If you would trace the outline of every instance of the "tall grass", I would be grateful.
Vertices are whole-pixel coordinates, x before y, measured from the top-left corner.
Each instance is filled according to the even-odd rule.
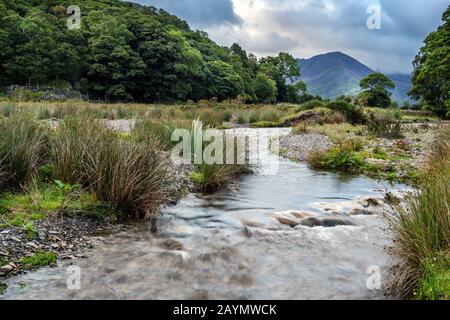
[[[46,146],[45,131],[32,119],[23,113],[18,111],[10,114],[8,118],[0,119],[0,190],[7,189],[15,189],[23,187],[34,178],[39,167],[43,162],[46,155]]]
[[[71,118],[64,120],[52,139],[52,154],[57,178],[66,183],[75,184],[80,184],[89,191],[99,200],[110,203],[115,211],[125,217],[148,218],[155,214],[159,205],[164,201],[167,195],[165,191],[169,182],[167,168],[167,158],[162,153],[162,148],[158,139],[150,137],[144,140],[124,139],[116,132],[107,128],[103,122],[88,118]]]
[[[415,196],[409,198],[405,205],[397,207],[398,215],[391,217],[390,222],[394,232],[396,248],[394,248],[402,261],[391,286],[395,294],[404,298],[449,298],[449,292],[444,292],[450,288],[450,128],[446,127],[437,138],[426,171],[423,175],[419,193]],[[430,267],[439,266],[437,272],[440,281],[436,281],[436,275]],[[437,282],[443,285],[436,286]]]

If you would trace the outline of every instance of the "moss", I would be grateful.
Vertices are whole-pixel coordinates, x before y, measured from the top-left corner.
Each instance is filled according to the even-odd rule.
[[[53,264],[55,264],[57,260],[57,256],[55,253],[51,252],[39,252],[32,256],[22,258],[21,261],[22,266],[26,269],[32,269],[36,268]]]

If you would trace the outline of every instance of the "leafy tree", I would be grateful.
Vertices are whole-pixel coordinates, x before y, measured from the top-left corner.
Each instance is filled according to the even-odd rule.
[[[222,100],[236,97],[243,93],[244,85],[242,78],[234,71],[231,65],[224,62],[216,60],[207,63],[208,73],[207,79],[209,90],[211,96],[216,97],[220,100]]]
[[[268,57],[260,59],[260,71],[267,75],[276,82],[278,94],[277,99],[279,101],[287,101],[287,86],[286,81],[288,78],[300,76],[300,70],[297,62],[293,56],[287,53],[281,53],[275,57]]]
[[[381,73],[373,73],[364,78],[360,82],[360,86],[364,91],[360,94],[360,98],[364,97],[367,101],[368,106],[385,108],[390,106],[391,102],[390,98],[391,94],[387,89],[391,89],[395,88],[395,83],[390,79]]]
[[[410,91],[410,96],[415,99],[423,99],[430,109],[441,117],[450,117],[450,23],[450,5],[444,13],[442,19],[445,23],[437,29],[437,31],[431,33],[425,40],[424,45],[420,50],[413,63],[414,67],[412,78],[413,85]]]
[[[305,83],[301,81],[297,81],[295,84],[287,85],[287,102],[300,104],[302,101],[301,97],[306,94],[307,88],[306,83]]]
[[[254,89],[257,98],[259,102],[264,103],[275,103],[277,96],[277,87],[275,81],[269,78],[266,74],[262,73],[258,73],[255,80]]]
[[[83,14],[81,30],[69,30],[66,25],[66,8],[74,2],[67,0],[7,0],[0,0],[0,84],[68,84],[96,98],[117,101],[139,100],[145,102],[168,102],[190,99],[197,100],[215,97],[219,99],[240,98],[249,102],[256,101],[255,82],[260,89],[265,86],[273,92],[273,80],[276,85],[276,99],[262,94],[264,101],[293,101],[301,88],[287,87],[286,80],[290,77],[299,76],[299,69],[295,58],[285,53],[259,60],[252,54],[247,52],[237,43],[228,48],[219,46],[211,40],[205,32],[191,30],[186,22],[162,10],[152,7],[138,6],[120,0],[87,0],[79,2]],[[264,73],[266,77],[259,76],[256,80],[258,73]]]
[[[133,35],[124,24],[120,23],[117,18],[112,17],[105,19],[93,28],[93,33],[97,35],[92,37],[89,42],[89,48],[90,52],[88,78],[92,83],[90,87],[91,91],[99,97],[115,100],[130,100],[133,98],[131,94],[135,82],[132,80],[144,73],[145,65],[141,58],[137,53],[133,51],[128,42],[132,39]]]

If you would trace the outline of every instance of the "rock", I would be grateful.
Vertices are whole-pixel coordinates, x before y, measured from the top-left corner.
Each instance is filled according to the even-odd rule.
[[[310,227],[320,226],[321,224],[320,220],[316,218],[310,217],[312,218],[308,218],[301,222],[301,225],[305,226]]]
[[[287,225],[293,228],[297,226],[298,224],[299,226],[299,223],[290,219],[283,217],[276,217],[277,220],[282,224]]]
[[[36,249],[40,248],[39,247],[36,243],[32,242],[27,242],[26,245],[30,247],[32,247]]]
[[[377,199],[371,198],[370,198],[366,200],[367,204],[365,207],[374,206],[379,206],[380,204]]]
[[[0,267],[0,274],[6,274],[10,272],[14,269],[11,265],[7,264],[9,265],[7,265]]]
[[[328,218],[322,219],[320,220],[316,218],[309,218],[302,221],[301,225],[313,228],[314,227],[328,227],[345,226],[349,226],[354,225],[352,222],[340,219]]]
[[[354,209],[349,212],[349,215],[374,215],[375,213],[368,210],[362,209]]]
[[[309,212],[305,211],[295,211],[291,213],[291,215],[299,219],[303,219],[311,217],[313,214]]]
[[[183,250],[183,244],[178,241],[171,239],[170,239],[163,241],[161,244],[163,247],[169,250],[179,251]]]

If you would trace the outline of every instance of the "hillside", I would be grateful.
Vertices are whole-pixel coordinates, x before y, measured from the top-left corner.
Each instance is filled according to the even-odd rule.
[[[308,92],[314,95],[319,95],[325,98],[335,98],[341,95],[356,95],[360,90],[359,83],[362,78],[375,71],[371,69],[357,60],[341,52],[333,52],[315,56],[309,59],[297,59],[301,70],[301,78],[290,79],[293,81],[301,80],[307,83]],[[408,99],[407,93],[411,85],[410,75],[388,75],[396,84],[396,88],[393,92],[393,99],[400,102]]]

